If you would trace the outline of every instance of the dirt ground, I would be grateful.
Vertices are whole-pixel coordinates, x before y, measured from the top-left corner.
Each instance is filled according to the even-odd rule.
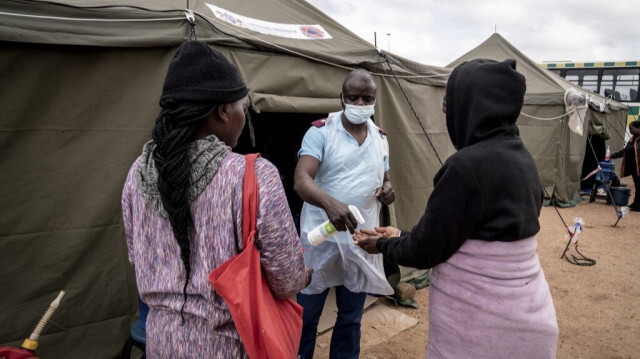
[[[585,201],[572,208],[557,208],[567,225],[573,225],[575,217],[580,217],[585,221],[584,230],[578,237],[578,249],[583,255],[596,261],[595,266],[579,266],[571,264],[560,258],[568,241],[564,236],[566,232],[562,222],[554,207],[543,207],[540,218],[541,230],[538,234],[538,255],[550,286],[556,310],[559,328],[557,358],[585,359],[590,358],[640,358],[640,316],[637,309],[640,304],[640,212],[631,212],[613,227],[617,217],[613,206],[605,204],[604,200],[596,200],[593,204]],[[428,334],[428,288],[418,290],[415,298],[420,304],[420,309],[393,307],[402,312],[419,320],[419,324],[389,339],[361,352],[360,359],[424,358],[426,354],[426,345]],[[315,359],[328,358],[328,350],[316,350]],[[572,244],[568,253],[576,254]],[[391,306],[385,298],[380,300]]]

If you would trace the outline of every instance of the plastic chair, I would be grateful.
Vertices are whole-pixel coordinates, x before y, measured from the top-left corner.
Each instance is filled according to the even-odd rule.
[[[130,329],[130,335],[123,348],[121,355],[121,359],[130,359],[133,347],[136,347],[143,352],[142,358],[145,359],[146,347],[146,321],[149,309],[149,308],[138,296],[139,310],[139,319],[133,323]]]
[[[615,164],[610,161],[604,161],[599,163],[601,171],[597,172],[593,187],[591,191],[589,203],[594,202],[596,198],[606,199],[607,204],[611,203],[611,198],[609,198],[610,188],[615,177]],[[597,190],[601,188],[605,190],[605,195],[598,195]]]
[[[143,352],[142,358],[145,359],[146,343],[146,333],[141,324],[140,320],[136,320],[131,327],[130,331],[130,335],[125,344],[121,353],[120,359],[130,359],[131,357],[133,347],[137,347],[139,349]]]

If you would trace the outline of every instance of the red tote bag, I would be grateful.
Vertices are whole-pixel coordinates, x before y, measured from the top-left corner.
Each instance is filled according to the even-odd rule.
[[[210,273],[209,280],[217,293],[224,298],[246,351],[251,359],[293,359],[297,357],[302,327],[302,307],[291,299],[275,299],[272,294],[261,269],[259,252],[255,245],[256,227],[259,194],[255,170],[255,161],[258,154],[245,155],[246,165],[243,183],[243,251],[225,262]]]

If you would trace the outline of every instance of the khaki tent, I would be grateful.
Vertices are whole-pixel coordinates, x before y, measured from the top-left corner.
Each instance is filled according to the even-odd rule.
[[[453,152],[440,109],[444,83],[449,70],[422,65],[387,53],[393,71],[376,49],[304,1],[274,0],[250,1],[225,0],[195,1],[146,0],[136,1],[66,0],[50,1],[5,0],[0,3],[0,193],[3,202],[0,218],[0,250],[2,294],[0,300],[0,345],[17,346],[32,330],[43,312],[61,289],[67,293],[40,339],[39,354],[42,358],[112,358],[117,356],[125,340],[136,311],[137,294],[124,240],[119,198],[126,173],[147,139],[159,110],[158,102],[166,69],[175,49],[190,36],[187,7],[193,12],[196,36],[223,52],[238,67],[250,90],[252,129],[248,125],[240,150],[261,152],[278,166],[286,186],[290,180],[299,143],[310,122],[340,108],[338,97],[344,77],[353,68],[364,68],[374,72],[378,87],[375,121],[389,133],[391,156],[391,176],[398,198],[390,213],[390,222],[407,229],[420,217],[440,163],[425,134],[429,136],[442,161]],[[417,122],[409,102],[423,123]]]
[[[568,206],[575,205],[575,199],[579,189],[585,153],[591,150],[587,142],[587,135],[597,135],[607,139],[615,140],[616,146],[612,145],[612,149],[618,147],[620,133],[624,134],[627,106],[583,89],[569,82],[541,67],[496,33],[481,44],[447,66],[452,68],[463,62],[480,58],[492,59],[500,61],[511,58],[517,60],[517,70],[526,77],[527,88],[522,113],[517,122],[524,143],[535,159],[539,174],[546,190],[559,205]],[[567,90],[584,96],[588,107],[577,117],[583,130],[582,136],[569,129],[569,111],[564,103]]]

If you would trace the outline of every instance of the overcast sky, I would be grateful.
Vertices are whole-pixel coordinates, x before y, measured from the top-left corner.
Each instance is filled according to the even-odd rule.
[[[640,0],[603,1],[587,0],[578,1],[572,0],[509,0],[497,1],[475,0],[306,0],[359,36],[373,44],[376,31],[378,47],[409,59],[430,65],[445,66],[484,41],[494,33],[494,29],[523,53],[536,62],[564,60],[578,62],[605,61],[640,61]]]

